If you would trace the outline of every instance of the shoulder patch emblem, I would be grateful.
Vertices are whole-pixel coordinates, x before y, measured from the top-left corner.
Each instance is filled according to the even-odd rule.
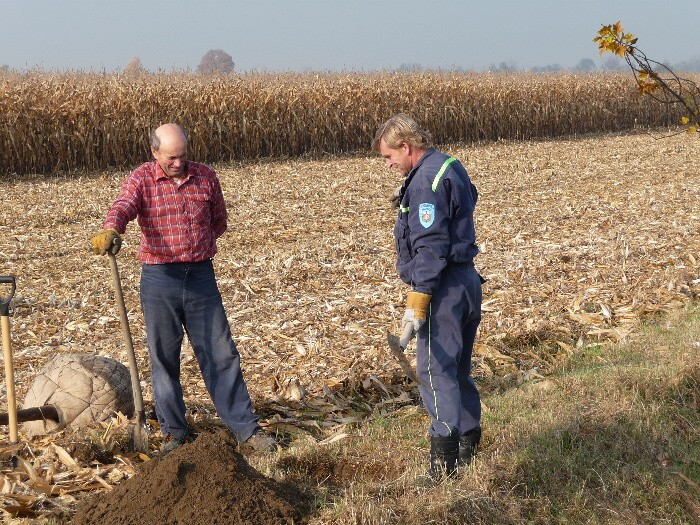
[[[435,215],[435,205],[430,203],[422,203],[419,207],[419,216],[420,222],[423,227],[427,229],[433,224]]]

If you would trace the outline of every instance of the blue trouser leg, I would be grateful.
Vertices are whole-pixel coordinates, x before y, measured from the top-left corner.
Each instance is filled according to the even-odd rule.
[[[443,274],[441,284],[432,297],[427,321],[417,335],[417,372],[421,385],[419,389],[425,407],[431,417],[430,435],[444,437],[461,435],[479,426],[481,415],[480,397],[471,375],[471,359],[475,337],[480,320],[481,302],[481,283],[474,267],[452,265],[448,267]]]
[[[187,281],[186,312],[185,327],[201,369],[204,381],[219,416],[241,443],[246,440],[259,428],[258,417],[252,410],[252,403],[240,367],[240,355],[233,340],[219,291],[217,286],[211,261],[205,261],[203,271],[190,274]]]
[[[245,441],[259,426],[240,368],[240,357],[232,337],[216,282],[211,260],[198,263],[183,263],[143,266],[141,284],[141,301],[146,326],[157,416],[163,431],[181,438],[186,432],[185,408],[180,380],[180,356],[183,333],[187,333],[200,367],[205,384],[211,396],[218,414],[239,441]]]
[[[179,438],[184,436],[188,430],[185,418],[185,407],[180,380],[180,352],[183,336],[184,309],[182,302],[184,269],[179,265],[144,265],[142,269],[140,295],[143,314],[146,328],[156,413],[162,432],[171,434]]]

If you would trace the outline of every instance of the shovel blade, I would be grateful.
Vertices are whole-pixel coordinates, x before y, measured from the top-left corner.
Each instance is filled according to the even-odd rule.
[[[397,360],[403,371],[406,376],[419,385],[420,383],[404,352],[404,349],[400,346],[399,337],[387,331],[387,340],[389,348],[391,352]]]
[[[129,443],[131,450],[145,454],[150,454],[149,443],[149,438],[147,429],[142,424],[130,424],[128,427]]]

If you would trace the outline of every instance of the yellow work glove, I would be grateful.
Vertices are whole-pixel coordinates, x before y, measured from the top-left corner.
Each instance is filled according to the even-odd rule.
[[[120,235],[115,229],[106,229],[108,230],[103,230],[91,238],[91,242],[94,254],[97,255],[105,255],[108,251],[115,255],[116,255],[121,247],[122,240]]]
[[[424,324],[426,320],[428,308],[432,295],[413,291],[407,293],[406,309],[402,321],[402,335],[399,342],[401,347],[405,348]]]

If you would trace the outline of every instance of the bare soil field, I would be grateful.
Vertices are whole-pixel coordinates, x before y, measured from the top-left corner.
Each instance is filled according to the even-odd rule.
[[[508,142],[440,148],[462,160],[480,193],[475,222],[481,251],[475,266],[485,278],[483,318],[474,359],[474,374],[485,393],[544,375],[575,349],[633,337],[640,322],[683,305],[700,292],[699,175],[700,141],[684,134],[658,139],[646,132],[535,142]],[[368,155],[253,162],[217,167],[229,209],[229,230],[220,240],[215,267],[250,391],[267,428],[287,436],[305,434],[320,442],[373,414],[417,403],[416,392],[386,348],[386,331],[398,331],[407,287],[395,276],[392,227],[395,216],[387,198],[401,181],[378,157]],[[88,237],[101,228],[103,216],[118,192],[126,171],[61,176],[43,175],[2,178],[0,217],[0,274],[17,276],[11,331],[17,393],[20,401],[39,369],[55,354],[85,352],[108,356],[127,364],[107,259],[90,253]],[[7,446],[6,428],[0,426],[0,503],[6,512],[31,517],[58,510],[69,514],[84,496],[105,491],[134,474],[141,457],[125,454],[101,460],[85,452],[75,435],[68,431]],[[147,349],[138,296],[140,266],[134,256],[139,237],[136,224],[130,225],[118,258],[147,408],[152,405]],[[204,431],[220,428],[192,353],[186,345],[182,358],[183,384],[192,422]],[[122,417],[95,430],[104,439],[126,423]],[[5,384],[0,388],[1,410],[6,410]],[[9,459],[13,454],[27,459],[19,465]]]

